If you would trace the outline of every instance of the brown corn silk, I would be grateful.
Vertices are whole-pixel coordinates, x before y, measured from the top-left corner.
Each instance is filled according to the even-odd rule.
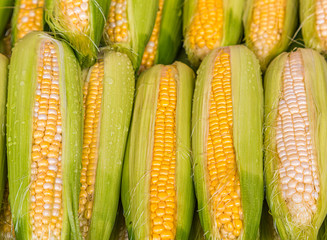
[[[298,50],[297,52],[291,53],[287,59],[283,72],[283,77],[281,97],[278,106],[278,110],[276,132],[276,139],[279,164],[278,174],[280,179],[279,186],[288,209],[295,223],[299,225],[307,225],[311,223],[313,217],[317,210],[317,201],[320,190],[319,175],[317,168],[316,152],[313,143],[313,138],[310,131],[306,90],[304,78],[304,67],[301,54]]]
[[[164,2],[164,0],[159,0],[159,8],[157,12],[155,23],[149,42],[148,42],[144,51],[141,63],[140,70],[141,71],[143,71],[147,69],[152,66],[153,66],[155,60],[158,44],[159,34],[160,30],[161,20]]]
[[[109,14],[105,28],[105,32],[109,37],[110,42],[118,43],[127,42],[128,42],[128,33],[127,12],[127,0],[112,0],[110,5]]]
[[[0,212],[0,239],[7,240],[15,239],[14,229],[13,226],[11,214],[10,205],[8,200],[9,192],[9,186],[7,185],[4,192],[3,199],[2,208]]]
[[[224,17],[223,0],[198,0],[196,4],[197,4],[196,11],[192,20],[188,31],[186,37],[190,44],[190,48],[198,54],[202,59],[213,49],[219,46],[222,40],[223,26]]]
[[[37,86],[34,107],[33,126],[32,159],[31,166],[30,214],[32,234],[32,238],[43,239],[60,238],[62,226],[63,205],[62,204],[62,173],[61,164],[62,134],[59,90],[59,69],[57,53],[53,44],[49,41],[44,41],[41,47],[38,65],[38,69]]]
[[[21,39],[22,38],[27,34],[32,31],[42,31],[43,29],[43,20],[44,4],[44,0],[21,0],[19,5],[17,25],[16,27],[17,29],[17,39]]]
[[[69,25],[71,29],[76,29],[82,32],[87,32],[88,30],[90,14],[89,11],[89,0],[60,0],[59,7],[60,5],[61,14],[66,17],[64,17],[65,21],[67,21],[68,27]]]
[[[254,0],[252,18],[250,29],[249,39],[253,46],[253,51],[255,52],[259,59],[263,59],[267,57],[275,46],[280,40],[282,36],[283,29],[286,11],[286,0]]]
[[[207,168],[210,185],[209,189],[211,201],[211,211],[213,211],[214,221],[217,228],[222,239],[236,239],[241,233],[243,224],[242,222],[243,218],[240,195],[240,183],[238,175],[233,144],[233,111],[231,85],[231,74],[230,57],[228,48],[224,48],[217,56],[214,64],[209,103],[209,123],[207,143]]]
[[[175,178],[176,156],[176,119],[177,87],[175,76],[177,72],[176,68],[172,66],[167,66],[162,70],[160,81],[156,115],[154,135],[153,155],[151,171],[150,196],[151,222],[151,239],[174,239],[176,232],[176,201]]]
[[[87,238],[92,214],[96,173],[98,154],[100,123],[99,125],[100,118],[101,102],[103,89],[104,67],[104,63],[103,59],[99,59],[95,65],[92,68],[89,81],[85,84],[84,91],[84,105],[85,109],[84,126],[84,134],[82,158],[82,166],[80,182],[81,182],[81,189],[79,199],[79,213],[80,229],[84,238]]]

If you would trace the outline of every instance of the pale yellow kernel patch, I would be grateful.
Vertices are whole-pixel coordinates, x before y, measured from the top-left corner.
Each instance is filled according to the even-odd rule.
[[[176,232],[176,201],[175,178],[176,154],[176,114],[177,92],[177,86],[175,77],[178,70],[171,66],[167,66],[162,70],[159,88],[159,92],[156,115],[154,135],[153,156],[151,173],[150,194],[151,224],[151,239],[174,239]]]
[[[54,45],[49,41],[44,41],[41,46],[38,67],[37,86],[35,96],[33,123],[33,131],[31,171],[30,206],[30,213],[32,234],[32,238],[45,239],[60,238],[61,234],[63,213],[62,196],[62,171],[61,167],[62,132],[59,89],[59,69],[57,51]]]
[[[15,239],[15,235],[14,228],[12,220],[10,206],[8,196],[9,198],[9,187],[7,183],[5,190],[4,189],[3,201],[1,205],[0,216],[0,239],[7,240]]]
[[[318,35],[322,46],[320,47],[326,48],[327,46],[327,5],[325,1],[323,0],[316,0],[315,3],[315,24]]]
[[[99,59],[93,67],[92,67],[87,87],[84,87],[84,105],[85,109],[83,146],[82,155],[82,166],[80,182],[81,182],[81,186],[79,200],[79,213],[80,229],[85,240],[88,234],[92,213],[94,197],[94,190],[96,175],[98,152],[100,124],[100,116],[102,99],[104,71],[104,63],[103,59]]]
[[[211,84],[209,115],[209,124],[207,144],[207,166],[210,185],[209,189],[211,198],[211,207],[214,214],[215,222],[220,236],[224,239],[237,239],[241,232],[243,227],[243,217],[240,199],[240,183],[238,175],[233,144],[233,111],[231,85],[231,71],[229,51],[226,47],[218,55],[215,60],[213,71],[213,76]]]
[[[43,18],[44,0],[22,0],[19,6],[17,26],[16,25],[17,31],[17,38],[20,39],[24,37],[27,34],[32,31],[42,31],[43,29]]]
[[[277,45],[281,38],[283,30],[285,16],[286,10],[286,0],[254,0],[254,2],[249,36],[250,40],[253,45],[253,50],[259,59],[263,59],[267,57],[275,46]]]
[[[71,30],[77,30],[81,32],[87,32],[89,25],[90,11],[89,0],[60,0],[60,8],[61,14],[65,19],[69,25]]]
[[[118,43],[127,42],[128,40],[128,32],[127,11],[127,1],[125,0],[112,0],[110,6],[109,13],[107,21],[105,28],[105,31],[109,38],[110,42],[114,43]]]

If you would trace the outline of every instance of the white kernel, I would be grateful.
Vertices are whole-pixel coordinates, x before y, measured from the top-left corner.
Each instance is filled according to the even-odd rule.
[[[299,182],[303,182],[303,174],[299,173],[298,172],[295,176],[295,180]]]
[[[306,183],[313,183],[313,179],[311,175],[304,175],[304,177],[303,182]]]
[[[48,163],[51,165],[56,165],[58,162],[59,161],[55,158],[48,158]]]
[[[23,16],[25,17],[22,17],[21,21],[24,23],[28,22],[29,18],[27,16]]]
[[[291,165],[295,166],[295,167],[300,165],[300,161],[298,160],[293,160],[292,162],[291,160]]]
[[[53,189],[53,184],[51,183],[44,183],[43,188],[46,189]]]
[[[32,195],[31,198],[31,202],[36,202],[36,200],[35,196]]]
[[[59,168],[55,165],[49,165],[48,168],[50,170],[52,170],[56,172],[58,169]]]
[[[62,134],[56,134],[54,138],[54,140],[59,141],[60,142],[62,138],[61,135]]]
[[[302,201],[302,194],[298,193],[296,193],[292,196],[292,200],[296,203],[301,203]]]
[[[47,120],[47,115],[43,114],[39,114],[41,115],[38,115],[38,119],[41,120]]]
[[[52,214],[51,213],[49,210],[44,210],[43,212],[43,216],[48,217]]]
[[[44,209],[50,209],[51,207],[51,205],[49,204],[44,204]]]
[[[295,167],[295,171],[298,173],[302,173],[301,174],[303,173],[303,168],[300,164],[300,166]]]
[[[56,178],[55,181],[55,183],[60,184],[62,184],[62,179],[60,178]]]
[[[82,7],[80,8],[84,11],[87,11],[88,9],[88,3],[87,2],[83,2],[80,6]]]
[[[56,128],[57,128],[57,133],[62,133],[62,128],[59,124]]]
[[[286,192],[286,197],[289,198],[296,192],[296,190],[292,188],[289,188]]]
[[[78,15],[81,11],[82,10],[78,7],[75,7],[74,9],[74,13]]]
[[[60,216],[59,215],[59,210],[55,209],[52,210],[52,215],[56,217]]]
[[[43,79],[51,79],[51,75],[49,74],[44,74],[43,77]]]
[[[291,179],[288,183],[288,187],[291,188],[295,188],[297,184],[297,183],[298,182],[293,179]]]
[[[296,171],[294,170],[289,170],[291,171],[287,171],[287,176],[292,177],[290,178],[294,178],[295,174],[296,176]]]
[[[287,184],[291,179],[291,178],[287,176],[283,178],[282,177],[281,182],[283,184]]]
[[[55,190],[57,191],[61,191],[62,189],[62,185],[60,184],[55,184]]]
[[[296,188],[297,191],[301,193],[304,191],[304,184],[302,183],[297,183]]]

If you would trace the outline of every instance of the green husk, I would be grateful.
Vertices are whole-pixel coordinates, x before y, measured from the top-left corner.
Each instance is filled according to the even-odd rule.
[[[320,192],[317,204],[317,212],[313,215],[310,225],[299,225],[294,222],[279,188],[279,175],[277,174],[279,162],[277,151],[275,126],[277,122],[278,105],[281,94],[282,75],[287,58],[290,53],[282,53],[272,62],[267,70],[265,77],[265,166],[265,170],[267,201],[281,238],[282,239],[317,239],[317,235],[320,227],[326,215],[327,211],[326,195],[327,191],[326,187],[327,175],[325,167],[327,163],[327,149],[325,145],[325,139],[327,135],[327,113],[326,109],[327,103],[327,90],[326,86],[327,72],[327,66],[324,59],[315,51],[308,49],[298,49],[302,56],[304,69],[304,77],[306,92],[311,135],[313,139],[314,149],[316,149],[316,155],[320,180]]]
[[[183,0],[164,0],[164,4],[163,9],[162,16],[159,33],[158,46],[154,64],[171,64],[174,60],[179,50],[181,45],[182,31],[182,12]]]
[[[259,229],[260,219],[263,200],[263,163],[262,142],[263,108],[263,92],[261,80],[261,76],[259,64],[253,53],[244,46],[238,45],[228,47],[230,52],[231,72],[232,101],[233,107],[233,142],[236,159],[237,169],[240,178],[241,194],[241,204],[243,212],[243,230],[238,239],[256,239]],[[218,48],[210,53],[203,61],[199,68],[194,95],[193,104],[192,125],[193,133],[192,140],[194,180],[200,219],[207,240],[208,239],[220,239],[217,227],[215,226],[212,213],[210,207],[210,202],[209,183],[207,167],[206,150],[207,133],[208,129],[209,103],[212,76],[214,64],[216,57],[220,52],[222,48]]]
[[[159,2],[159,0],[152,1],[142,0],[126,0],[127,2],[128,42],[111,42],[109,39],[108,33],[104,32],[103,36],[106,44],[107,45],[114,48],[116,50],[126,53],[132,61],[135,71],[137,71],[141,63],[142,58],[144,50],[150,38],[154,24]]]
[[[3,197],[6,175],[6,149],[5,145],[6,127],[6,101],[7,91],[8,65],[9,61],[8,60],[4,55],[0,54],[0,210]]]
[[[222,39],[220,45],[215,47],[234,45],[238,44],[241,40],[243,32],[242,17],[244,4],[245,4],[244,0],[223,0],[223,6],[224,10],[223,12],[224,16],[224,20]],[[200,0],[185,0],[183,12],[183,33],[185,41],[184,42],[184,47],[189,58],[194,67],[198,67],[200,63],[204,58],[210,51],[208,51],[204,54],[198,54],[193,50],[191,49],[187,34],[193,19],[194,14],[196,13],[197,3]]]
[[[280,240],[280,238],[276,229],[274,225],[273,219],[269,211],[269,208],[266,201],[264,201],[262,212],[260,227],[260,240]]]
[[[4,34],[5,30],[7,26],[7,24],[12,13],[12,11],[14,4],[14,0],[1,0],[0,3],[0,38],[2,38]]]
[[[46,0],[46,21],[50,28],[54,32],[59,36],[66,40],[69,44],[75,51],[78,59],[82,67],[89,67],[94,64],[96,60],[98,52],[98,48],[102,35],[106,18],[107,18],[109,8],[111,0],[89,0],[89,10],[90,12],[88,29],[84,31],[81,31],[75,28],[73,30],[70,26],[67,19],[68,16],[62,14],[59,5],[61,0]]]
[[[259,60],[262,70],[265,71],[269,63],[273,59],[279,54],[287,49],[290,44],[296,29],[298,21],[298,0],[285,0],[286,2],[284,22],[283,28],[279,42],[274,46],[270,50],[268,55],[262,58],[257,56]],[[254,46],[250,39],[251,31],[252,16],[254,1],[256,0],[247,0],[246,2],[243,19],[244,24],[245,38],[246,44],[252,51],[254,48]],[[256,55],[258,53],[254,52]]]
[[[327,54],[327,50],[322,40],[319,36],[316,27],[317,26],[316,21],[316,0],[300,0],[300,23],[301,21],[303,39],[306,47],[315,49],[316,50],[323,53],[323,54]]]
[[[45,41],[51,41],[54,45],[57,52],[59,67],[59,75],[60,95],[62,122],[62,158],[61,162],[62,166],[62,188],[63,215],[61,239],[80,239],[78,219],[78,202],[80,187],[79,181],[81,164],[83,121],[83,106],[82,87],[80,83],[80,68],[76,59],[71,49],[65,43],[55,40],[45,33],[39,32],[34,32],[29,34],[16,44],[14,48],[9,68],[8,99],[7,132],[8,174],[10,194],[9,199],[11,207],[17,240],[25,240],[32,239],[31,232],[31,226],[29,213],[30,199],[29,195],[30,191],[30,184],[33,114],[35,94],[37,85],[37,68],[39,57],[40,46]]]
[[[134,72],[131,62],[126,55],[122,53],[112,52],[104,49],[102,53],[104,61],[104,71],[103,88],[100,118],[99,125],[99,141],[97,165],[95,186],[93,208],[90,227],[88,234],[88,239],[109,239],[114,226],[119,199],[122,167],[124,154],[132,111],[135,85]]]
[[[124,162],[121,197],[124,210],[124,214],[127,228],[131,239],[150,239],[150,187],[152,155],[152,151],[154,139],[154,129],[160,78],[160,74],[164,67],[163,65],[157,65],[142,73],[138,80],[133,117]],[[176,204],[177,215],[176,222],[176,234],[175,239],[188,239],[193,216],[194,202],[194,197],[192,179],[190,154],[191,144],[191,109],[194,80],[194,72],[184,64],[176,61],[173,65],[177,68],[178,75],[176,80],[177,84],[176,127],[176,166],[175,170]]]
[[[11,30],[12,38],[11,36],[12,45],[13,47],[18,40],[18,29],[17,27],[18,23],[19,11],[23,0],[15,0],[15,6],[13,16],[11,20],[12,32]],[[42,25],[44,25],[44,20],[42,17]],[[44,1],[47,2],[47,0]],[[39,1],[41,0],[37,0]]]

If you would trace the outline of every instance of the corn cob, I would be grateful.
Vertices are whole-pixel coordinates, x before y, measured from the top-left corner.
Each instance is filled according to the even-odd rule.
[[[14,0],[1,0],[0,3],[0,37],[1,39],[3,35],[7,26],[8,21],[11,15],[13,6],[14,4]]]
[[[198,66],[205,56],[213,49],[218,47],[237,44],[241,40],[242,34],[242,16],[244,1],[242,0],[186,0],[184,6],[183,19],[184,47],[191,62],[194,66]]]
[[[122,185],[122,200],[127,227],[130,239],[188,239],[193,216],[194,202],[190,157],[191,115],[191,102],[193,90],[193,83],[194,73],[190,68],[180,62],[176,62],[172,65],[157,65],[142,74],[138,80],[134,112],[125,158]]]
[[[143,71],[158,63],[163,64],[171,64],[175,58],[178,52],[181,43],[182,27],[182,22],[181,13],[183,4],[183,0],[159,0],[159,8],[157,12],[155,23],[151,36],[147,44],[143,54],[141,64],[140,71]]]
[[[12,20],[12,43],[13,45],[20,39],[30,32],[35,31],[42,31],[44,23],[43,17],[44,13],[44,4],[45,0],[16,0],[15,5],[14,14]]]
[[[8,90],[7,145],[10,195],[9,199],[12,212],[16,238],[25,240],[32,239],[66,239],[70,236],[74,239],[79,239],[78,206],[80,167],[80,162],[82,150],[82,118],[83,114],[82,101],[82,86],[80,80],[80,67],[71,49],[65,44],[52,38],[46,34],[39,32],[28,33],[14,48],[10,65]]]
[[[7,72],[8,60],[4,55],[0,54],[0,210],[1,208],[1,201],[2,203],[5,181],[5,169],[6,163],[5,165],[6,158],[5,137],[6,127],[6,123],[5,119],[6,113],[6,107],[7,85]]]
[[[46,15],[46,21],[52,30],[65,39],[75,50],[80,63],[84,67],[89,67],[94,64],[97,57],[98,48],[101,39],[105,21],[103,20],[107,17],[110,1],[110,0],[65,0],[46,0],[46,6],[47,10]]]
[[[259,228],[263,198],[262,130],[263,112],[263,94],[259,64],[253,53],[243,46],[233,46],[215,49],[204,59],[198,71],[193,103],[192,126],[193,131],[192,142],[192,148],[194,156],[194,178],[196,194],[198,202],[198,210],[202,226],[207,239],[256,239]]]
[[[327,162],[327,150],[325,144],[325,139],[327,135],[327,90],[326,86],[327,72],[327,66],[323,58],[315,51],[308,49],[299,49],[294,52],[281,54],[273,61],[267,70],[265,77],[265,166],[265,172],[267,187],[267,201],[281,238],[286,239],[316,239],[319,228],[325,218],[327,211],[326,195],[327,191],[326,187],[327,175],[324,167]]]
[[[118,50],[124,52],[129,55],[130,59],[131,59],[135,70],[137,70],[141,64],[143,53],[151,35],[155,23],[156,15],[159,4],[159,0],[148,1],[146,0],[111,0],[111,3],[103,37],[106,44],[113,47]],[[167,17],[176,17],[175,13]],[[173,34],[174,32],[168,29],[168,33]],[[180,2],[180,0],[175,1],[167,0],[170,2]]]
[[[300,17],[302,29],[302,33],[305,44],[307,47],[315,49],[322,53],[327,54],[327,13],[326,2],[323,0],[300,0]]]
[[[79,202],[79,209],[80,229],[84,239],[109,239],[115,221],[119,198],[122,165],[132,109],[134,93],[134,71],[131,62],[125,54],[112,52],[104,50],[95,65],[90,69],[85,89],[87,92],[85,99],[85,116],[81,179],[81,188]]]
[[[245,36],[246,44],[256,55],[259,60],[262,69],[265,70],[272,59],[282,52],[286,50],[294,34],[297,24],[297,14],[298,4],[297,0],[248,0],[246,3],[244,16]]]
[[[7,183],[5,190],[3,199],[3,203],[1,207],[0,216],[0,239],[5,240],[11,240],[15,239],[14,234],[14,228],[12,223],[11,212],[9,203],[8,199],[9,195],[9,187]]]
[[[270,213],[269,212],[269,208],[265,200],[264,202],[262,212],[260,227],[260,240],[280,240],[280,238],[274,224],[273,219]]]

